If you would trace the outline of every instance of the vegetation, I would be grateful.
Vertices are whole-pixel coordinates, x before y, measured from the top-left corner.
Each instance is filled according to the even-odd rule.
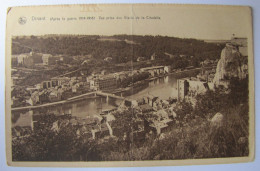
[[[149,73],[147,72],[143,72],[141,73],[133,74],[133,76],[131,77],[126,77],[120,80],[119,79],[119,84],[117,85],[120,85],[122,87],[126,87],[131,84],[135,83],[139,81],[142,81],[148,78],[149,78]]]
[[[94,59],[101,60],[107,57],[112,57],[112,63],[125,63],[129,61],[136,61],[138,57],[143,57],[148,60],[155,53],[157,58],[162,59],[167,59],[170,57],[164,54],[166,53],[178,56],[180,55],[193,56],[197,62],[207,59],[218,59],[223,46],[194,39],[185,39],[163,36],[146,36],[124,35],[118,35],[107,37],[110,41],[106,41],[100,36],[89,36],[53,35],[49,36],[38,36],[24,37],[17,37],[13,39],[12,54],[17,54],[29,52],[33,49],[36,52],[47,53],[55,55],[56,54],[62,54],[66,56],[83,55],[91,55]],[[134,42],[129,44],[127,40]],[[183,61],[181,65],[186,64]],[[180,57],[177,61],[181,61]]]
[[[35,65],[23,66],[29,68],[27,73],[23,71],[18,73],[22,79],[18,81],[17,85],[24,86],[32,86],[45,80],[73,71],[77,71],[70,74],[70,76],[78,76],[82,74],[89,75],[93,73],[99,73],[103,70],[114,72],[137,69],[144,67],[159,65],[171,65],[172,69],[181,69],[190,66],[198,67],[201,61],[208,59],[214,60],[219,58],[219,54],[224,46],[212,43],[207,43],[203,41],[194,39],[185,39],[163,36],[145,36],[119,35],[104,37],[100,36],[58,35],[47,35],[43,36],[32,36],[14,37],[12,40],[12,54],[16,54],[27,53],[33,50],[35,52],[42,53],[46,53],[54,55],[61,55],[64,59],[57,64],[46,67]],[[145,60],[137,62],[138,57],[141,57]],[[156,56],[154,61],[150,60],[152,55]],[[111,58],[111,61],[105,61],[107,57]],[[32,72],[28,72],[32,69],[39,69]],[[126,84],[130,83],[129,80],[125,80]],[[35,56],[39,59],[39,55],[33,55]]]
[[[249,126],[248,91],[248,78],[242,80],[234,79],[230,80],[230,89],[219,88],[214,91],[209,91],[203,95],[198,95],[194,106],[190,103],[186,101],[178,102],[175,111],[177,115],[174,126],[169,131],[158,136],[147,132],[142,139],[135,139],[132,133],[134,129],[134,119],[138,113],[134,110],[126,110],[122,113],[115,114],[116,122],[111,124],[117,129],[113,132],[118,136],[105,140],[91,140],[86,138],[86,135],[76,135],[77,126],[72,126],[64,120],[59,132],[56,132],[51,129],[52,123],[58,119],[47,115],[42,116],[39,126],[29,136],[21,138],[13,138],[12,145],[13,161],[110,161],[133,160],[156,160],[179,159],[211,158],[226,157],[235,157],[246,156],[249,154],[248,143]],[[224,117],[220,126],[215,126],[210,119],[219,111]]]
[[[115,136],[107,139],[90,139],[89,135],[76,133],[81,125],[73,125],[69,122],[70,118],[62,118],[52,115],[42,115],[32,131],[25,135],[12,138],[12,161],[111,161],[134,160],[157,160],[232,157],[248,156],[249,152],[248,146],[249,122],[248,87],[248,78],[241,80],[232,78],[228,89],[221,87],[217,88],[213,91],[209,90],[204,94],[197,95],[194,103],[187,101],[178,101],[174,108],[176,115],[173,126],[166,132],[158,135],[146,130],[142,136],[135,137],[133,132],[136,128],[135,119],[137,115],[142,115],[137,111],[130,108],[115,114],[116,122],[112,122],[113,131]],[[18,83],[22,86],[32,85],[70,71],[79,70],[74,74],[81,75],[82,72],[90,74],[104,69],[111,72],[156,65],[170,65],[175,69],[190,66],[197,67],[202,60],[209,59],[213,60],[218,59],[223,46],[193,39],[183,39],[171,37],[155,36],[142,36],[118,35],[109,37],[93,36],[79,36],[48,35],[44,36],[18,37],[13,39],[12,54],[17,54],[29,52],[33,49],[35,52],[55,54],[60,54],[64,57],[63,66],[59,65],[51,66],[51,70],[28,72],[21,72],[20,76],[25,78]],[[120,85],[125,87],[150,77],[148,73],[139,73],[127,78],[120,80]],[[16,87],[12,92],[12,98],[15,94],[22,99],[30,94],[21,87]],[[219,125],[215,125],[212,120],[217,112],[224,116]],[[52,129],[55,121],[59,121],[59,130]],[[80,55],[87,57],[83,59],[74,60],[73,56]],[[155,61],[148,60],[153,54],[157,55]],[[137,57],[144,57],[144,61],[137,62]],[[19,116],[15,114],[11,121],[17,120]],[[111,56],[111,61],[103,60]],[[67,97],[72,95],[68,92]],[[144,115],[141,119],[148,117]],[[157,115],[150,116],[155,118]]]

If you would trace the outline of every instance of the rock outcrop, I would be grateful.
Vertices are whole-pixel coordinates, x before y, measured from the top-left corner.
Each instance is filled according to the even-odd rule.
[[[230,43],[225,45],[227,46],[222,50],[221,55],[221,57],[217,65],[216,72],[215,76],[213,80],[213,83],[218,86],[219,85],[233,77],[237,77],[240,79],[242,79],[246,77],[247,73],[247,57],[242,56],[240,52],[238,47]]]
[[[216,113],[212,118],[210,121],[211,125],[211,126],[215,127],[219,127],[223,125],[223,118],[224,118],[223,114],[219,113]]]

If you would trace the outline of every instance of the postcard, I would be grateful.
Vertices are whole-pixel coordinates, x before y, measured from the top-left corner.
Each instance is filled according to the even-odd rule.
[[[6,150],[7,164],[11,166],[36,167],[126,167],[219,164],[249,162],[254,160],[255,141],[254,128],[254,70],[252,20],[251,8],[243,6],[151,4],[93,4],[91,5],[64,5],[11,7],[7,10],[6,39],[6,101],[5,105],[6,141]]]

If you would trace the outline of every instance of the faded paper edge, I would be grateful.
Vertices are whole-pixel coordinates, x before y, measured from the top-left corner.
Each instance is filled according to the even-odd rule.
[[[11,70],[11,51],[11,37],[12,39],[10,24],[12,22],[10,14],[15,11],[16,8],[35,8],[33,7],[42,8],[66,6],[79,6],[84,4],[79,4],[73,5],[67,4],[69,5],[53,5],[31,6],[27,6],[11,7],[7,9],[6,34],[6,47],[5,78],[5,118],[6,154],[6,161],[8,166],[14,166],[19,167],[23,166],[28,167],[140,167],[163,166],[195,165],[222,164],[237,163],[246,162],[250,162],[254,161],[255,157],[255,96],[254,67],[253,44],[253,36],[252,15],[252,11],[251,7],[245,6],[223,5],[215,5],[177,4],[94,4],[93,5],[104,6],[119,6],[123,5],[125,6],[132,5],[136,6],[143,5],[162,6],[166,5],[175,6],[200,7],[206,8],[213,7],[240,8],[245,10],[247,9],[249,14],[248,16],[250,20],[248,21],[251,26],[250,35],[251,35],[248,39],[248,51],[249,93],[249,149],[249,157],[240,157],[218,158],[209,159],[205,158],[201,159],[168,160],[164,160],[138,161],[111,161],[89,162],[12,162],[11,145],[11,136],[7,136],[11,134],[11,125],[7,124],[11,122],[11,108],[9,104],[11,103],[10,94]],[[93,4],[88,4],[86,6],[92,5]]]

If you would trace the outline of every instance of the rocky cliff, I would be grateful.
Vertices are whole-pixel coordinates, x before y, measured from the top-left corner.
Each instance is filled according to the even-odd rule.
[[[240,79],[242,79],[246,77],[247,73],[247,57],[242,56],[238,49],[240,49],[234,45],[230,44],[227,44],[225,48],[223,49],[221,53],[221,57],[219,61],[218,62],[214,79],[213,80],[213,81],[215,85],[219,85],[229,80],[233,77],[237,77]]]

